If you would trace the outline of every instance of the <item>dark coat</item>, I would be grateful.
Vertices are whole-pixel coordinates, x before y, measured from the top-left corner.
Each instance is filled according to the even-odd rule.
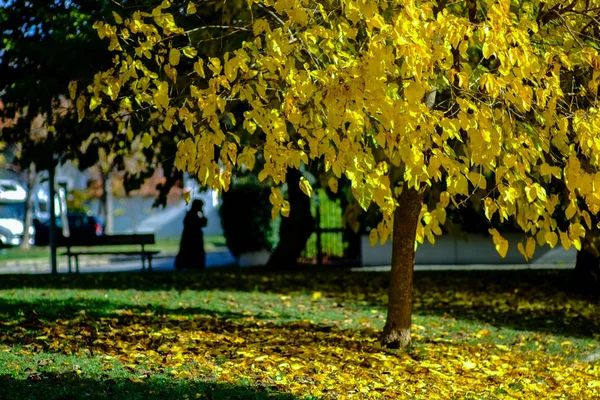
[[[204,248],[203,235],[202,228],[207,225],[207,220],[204,216],[200,217],[195,212],[189,211],[184,218],[184,227],[180,243],[180,249],[175,261],[175,267],[179,269],[186,268],[201,269],[205,268],[205,264],[206,254]]]

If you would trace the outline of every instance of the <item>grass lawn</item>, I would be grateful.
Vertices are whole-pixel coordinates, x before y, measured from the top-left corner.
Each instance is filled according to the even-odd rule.
[[[30,249],[24,250],[17,247],[0,248],[0,266],[3,261],[49,258],[49,248],[45,246],[39,247],[34,246]],[[157,238],[155,245],[146,248],[160,250],[166,253],[174,253],[178,251],[179,247],[180,238]],[[226,246],[225,239],[223,236],[205,236],[204,241],[206,250],[209,251]],[[140,245],[133,246],[105,246],[101,249],[108,250],[113,249],[126,251],[129,250],[140,250]],[[59,252],[65,249],[59,248]],[[77,250],[82,248],[73,248]]]
[[[325,271],[310,270],[291,273],[231,269],[200,272],[91,274],[54,276],[44,275],[4,275],[0,280],[0,399],[322,399],[414,399],[464,399],[555,398],[588,399],[600,398],[600,361],[600,329],[599,299],[571,293],[565,289],[570,271],[418,272],[416,278],[413,347],[409,352],[392,352],[381,349],[377,342],[385,320],[387,273],[352,273],[341,269]]]

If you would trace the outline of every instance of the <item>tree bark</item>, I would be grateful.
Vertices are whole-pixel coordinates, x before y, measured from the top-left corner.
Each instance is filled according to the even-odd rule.
[[[55,198],[56,196],[55,183],[55,170],[56,166],[54,160],[53,153],[50,153],[52,158],[51,162],[48,168],[49,200],[49,239],[50,255],[51,271],[53,274],[57,274],[57,232]]]
[[[409,347],[411,343],[411,325],[412,311],[413,279],[415,252],[414,246],[418,221],[424,197],[424,191],[405,187],[399,198],[399,204],[394,213],[393,229],[392,266],[390,281],[387,319],[382,336],[382,346],[394,349],[404,349]]]
[[[290,213],[288,217],[283,217],[279,235],[280,239],[278,245],[272,253],[267,263],[267,267],[282,268],[293,268],[297,265],[297,261],[305,247],[307,242],[314,230],[315,226],[315,221],[310,210],[311,199],[302,192],[299,186],[301,174],[297,169],[289,169],[287,173],[288,195],[288,200],[290,204]]]
[[[575,278],[575,285],[584,291],[600,291],[600,257],[592,252],[584,248],[577,252],[576,263],[574,272]]]
[[[22,240],[20,246],[21,249],[29,249],[31,246],[30,242],[31,238],[30,230],[33,224],[33,192],[35,184],[36,177],[36,173],[35,164],[32,163],[29,167],[26,172],[26,190],[25,209],[24,228]]]
[[[101,167],[101,174],[103,187],[102,194],[100,198],[100,210],[99,214],[105,225],[104,230],[106,234],[113,234],[113,219],[114,215],[113,206],[112,179],[112,170],[105,174]]]

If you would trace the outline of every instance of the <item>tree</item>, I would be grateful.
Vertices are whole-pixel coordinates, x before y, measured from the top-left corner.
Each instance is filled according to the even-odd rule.
[[[77,108],[68,98],[69,90],[68,84],[72,79],[90,80],[99,69],[107,68],[111,65],[112,54],[95,32],[92,22],[112,15],[113,9],[120,9],[124,6],[112,1],[79,0],[67,1],[42,0],[38,1],[12,0],[0,5],[0,23],[3,40],[3,47],[0,53],[0,96],[2,103],[0,110],[0,120],[11,122],[1,125],[2,137],[7,143],[18,144],[19,156],[16,161],[23,172],[30,178],[35,171],[52,170],[60,163],[74,159],[82,170],[102,161],[103,155],[111,154],[111,168],[127,171],[127,188],[136,189],[143,180],[139,176],[145,177],[152,174],[161,159],[159,145],[143,151],[144,162],[130,162],[140,150],[137,144],[122,139],[127,137],[126,131],[118,132],[116,124],[96,118],[90,118],[77,125]],[[28,235],[32,210],[26,208],[25,235]],[[143,6],[144,2],[137,1],[135,6]],[[55,254],[51,259],[55,267]],[[138,120],[137,125],[142,127],[142,122]]]
[[[200,44],[190,39],[190,31],[176,25],[169,0],[155,8],[95,25],[100,35],[107,38],[116,54],[114,68],[99,73],[77,101],[82,114],[87,107],[123,124],[141,115],[156,121],[156,136],[165,135],[180,124],[192,135],[178,144],[176,167],[197,176],[201,183],[217,190],[228,190],[234,169],[243,166],[252,170],[257,154],[265,160],[257,177],[276,186],[285,183],[288,169],[318,163],[333,189],[342,175],[350,180],[354,197],[365,210],[373,201],[384,215],[370,235],[372,243],[394,236],[388,318],[382,340],[387,347],[408,347],[412,306],[412,274],[416,241],[435,240],[450,203],[460,206],[474,191],[480,191],[486,218],[513,219],[530,237],[518,246],[526,258],[532,257],[537,245],[579,247],[600,208],[600,140],[594,135],[600,128],[597,98],[600,70],[598,19],[599,3],[595,1],[550,4],[533,0],[522,2],[504,0],[485,2],[371,1],[251,0],[253,39],[245,41],[238,49],[207,59],[196,57]],[[560,198],[545,191],[543,184],[554,179],[565,182],[570,203],[566,210],[567,229],[561,230],[553,216]],[[243,105],[246,109],[240,126],[260,139],[256,146],[243,146],[224,121],[234,124],[229,109]],[[424,192],[436,181],[446,186],[433,206],[423,204]],[[500,255],[505,256],[509,244],[495,228],[488,230]],[[289,212],[289,205],[275,186],[271,199],[275,211]],[[299,177],[298,186],[309,198],[313,190],[306,177]],[[150,146],[155,137],[146,132],[132,132]],[[189,1],[186,12],[192,20],[197,5]],[[485,176],[494,173],[494,186],[487,188]],[[177,74],[192,65],[195,74]],[[204,29],[200,19],[195,30]]]

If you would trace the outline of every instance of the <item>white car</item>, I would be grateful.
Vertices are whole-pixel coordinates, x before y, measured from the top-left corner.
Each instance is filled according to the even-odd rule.
[[[11,180],[0,180],[0,246],[16,246],[20,245],[23,237],[24,227],[26,191],[17,181]],[[34,231],[32,226],[30,231],[32,239]]]

